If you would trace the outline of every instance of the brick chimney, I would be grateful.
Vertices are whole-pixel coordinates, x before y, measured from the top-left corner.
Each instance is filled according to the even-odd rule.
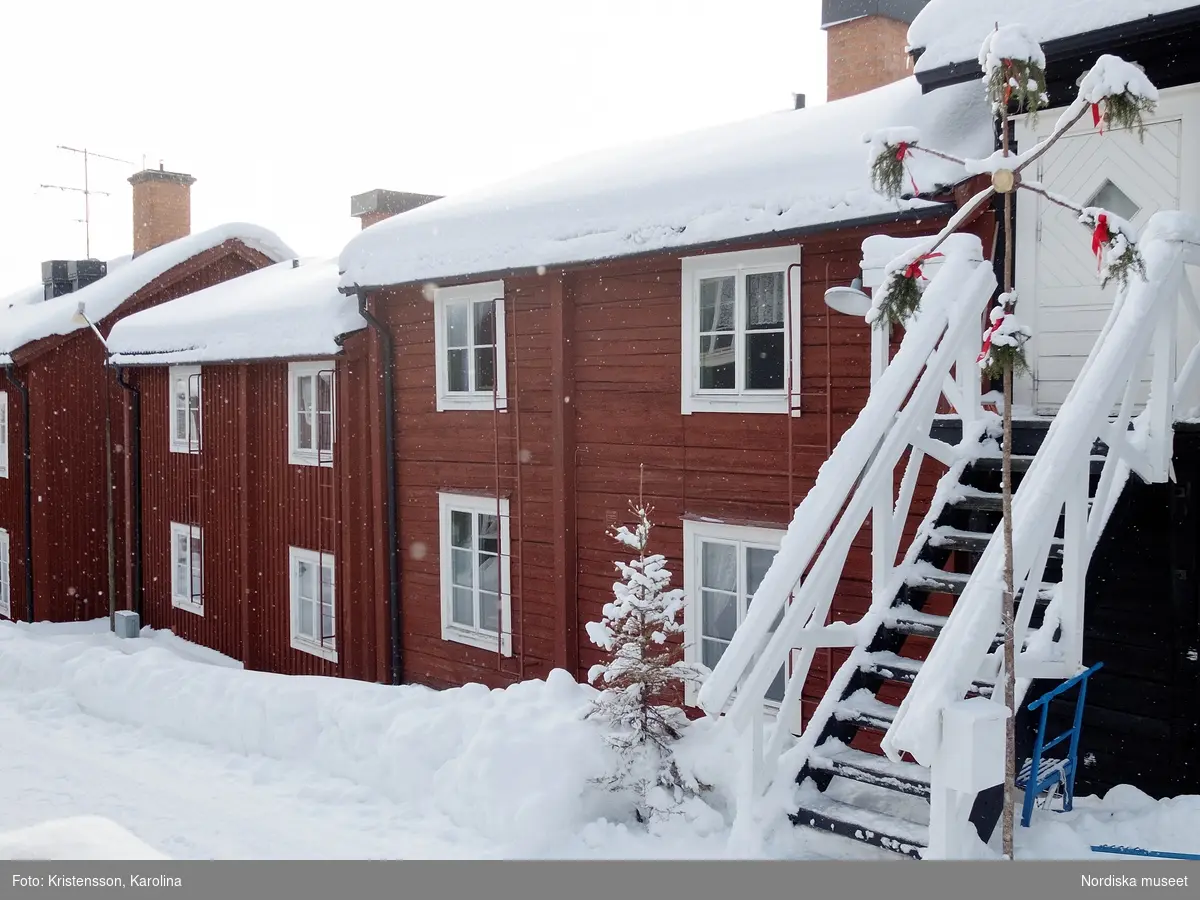
[[[441,198],[437,195],[428,195],[379,189],[351,196],[351,216],[361,219],[361,228],[365,229],[378,222],[396,215],[409,211],[425,204]]]
[[[128,179],[133,188],[132,204],[133,210],[133,255],[137,256],[149,250],[190,234],[190,188],[196,179],[188,174],[165,171],[160,163],[159,168],[140,171]]]
[[[828,100],[833,101],[874,89],[907,77],[911,73],[907,52],[907,27],[929,0],[822,0],[822,28],[826,31],[828,52]]]

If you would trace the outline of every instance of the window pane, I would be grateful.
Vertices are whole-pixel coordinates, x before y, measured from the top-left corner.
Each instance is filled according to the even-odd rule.
[[[738,624],[737,596],[732,594],[704,590],[702,594],[702,635],[731,640]]]
[[[472,591],[468,588],[454,587],[452,595],[452,618],[455,623],[474,628],[474,607]]]
[[[452,510],[450,514],[450,536],[451,546],[469,549],[473,548],[472,535],[472,514],[466,511]]]
[[[333,372],[325,371],[318,374],[317,409],[327,413],[332,411],[333,407]]]
[[[313,378],[309,374],[297,377],[296,394],[297,409],[302,412],[307,413],[312,413],[314,406]]]
[[[326,564],[322,567],[321,576],[321,596],[323,603],[332,604],[334,597],[334,571],[331,565]]]
[[[720,335],[700,335],[699,342],[700,389],[709,390],[730,390],[736,388],[736,365],[734,347],[734,334],[722,334]]]
[[[316,587],[313,566],[304,560],[297,563],[297,590],[298,596],[309,601],[316,596]]]
[[[475,368],[475,391],[492,391],[495,386],[495,347],[487,347],[474,350]]]
[[[473,555],[470,550],[451,549],[451,580],[452,584],[470,588],[473,584],[472,577]]]
[[[450,392],[462,392],[469,391],[469,373],[468,369],[469,363],[468,350],[462,349],[453,349],[448,352],[447,365],[447,387]]]
[[[766,699],[781,703],[783,699],[786,686],[785,675],[785,671],[782,667],[769,687],[766,694]]]
[[[175,411],[173,437],[177,440],[186,441],[187,437],[187,418],[188,414],[186,408],[177,404]]]
[[[746,276],[747,319],[745,324],[748,329],[784,328],[784,272],[779,272],[751,274]]]
[[[702,661],[704,665],[711,669],[715,668],[723,654],[727,645],[726,642],[722,641],[705,638],[702,642]]]
[[[495,301],[476,301],[474,305],[474,346],[490,345],[495,343],[496,305]]]
[[[335,636],[335,622],[333,608],[331,604],[325,604],[321,607],[323,613],[321,623],[322,630],[319,635],[327,645]]]
[[[460,348],[469,346],[468,336],[469,314],[467,303],[461,302],[446,305],[446,325],[447,347],[452,348]]]
[[[750,332],[745,335],[747,369],[746,388],[752,390],[783,390],[785,381],[785,365],[784,336],[783,332]]]
[[[702,564],[701,583],[703,587],[732,593],[737,591],[737,551],[735,545],[706,541],[702,543]]]
[[[311,450],[313,446],[313,377],[305,375],[297,377],[296,388],[296,443],[298,449]]]
[[[499,557],[481,553],[479,557],[479,585],[482,591],[499,592]]]
[[[711,279],[701,279],[699,283],[700,301],[700,332],[731,331],[735,329],[735,279],[731,276]]]
[[[333,435],[333,425],[331,413],[327,412],[318,413],[318,444],[317,449],[324,454],[323,458],[328,459],[332,449]]]
[[[202,558],[202,543],[200,537],[193,536],[191,543],[191,597],[196,598],[202,597],[202,575],[203,571]]]
[[[314,606],[311,600],[301,599],[298,602],[298,618],[297,629],[300,634],[309,637],[315,636],[314,610]]]
[[[480,626],[481,630],[497,633],[499,632],[499,595],[494,593],[480,592]]]
[[[745,549],[746,559],[746,589],[749,596],[753,596],[758,589],[777,552],[773,549],[749,547]]]
[[[499,554],[498,533],[498,520],[495,515],[487,514],[478,514],[478,530],[480,550],[487,553]]]

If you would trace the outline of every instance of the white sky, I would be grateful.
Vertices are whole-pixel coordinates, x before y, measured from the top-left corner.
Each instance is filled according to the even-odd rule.
[[[45,0],[8,4],[0,47],[0,296],[40,281],[41,260],[85,256],[82,195],[38,188],[41,183],[82,186],[82,158],[54,148],[61,143],[131,160],[136,166],[93,160],[90,186],[112,195],[92,197],[91,255],[108,259],[131,251],[130,187],[125,179],[143,164],[196,175],[192,194],[193,231],[240,219],[272,228],[301,254],[335,255],[360,226],[349,214],[349,195],[377,187],[446,194],[495,181],[565,156],[789,108],[793,91],[806,93],[811,106],[825,97],[825,39],[819,28],[819,0],[321,0],[310,1]]]

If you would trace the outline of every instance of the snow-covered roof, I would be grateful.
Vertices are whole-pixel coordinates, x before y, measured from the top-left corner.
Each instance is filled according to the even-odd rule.
[[[975,61],[985,36],[998,25],[1019,24],[1025,26],[1038,41],[1044,42],[1131,22],[1150,16],[1200,6],[1195,0],[1002,0],[931,0],[913,21],[908,32],[909,47],[923,50],[914,70],[918,74],[952,64]]]
[[[125,300],[175,267],[206,251],[233,239],[275,261],[294,256],[294,252],[273,232],[252,224],[230,223],[172,241],[119,264],[97,281],[73,293],[37,302],[31,291],[21,292],[27,302],[0,309],[0,359],[31,342],[55,335],[65,335],[86,327],[72,321],[80,303],[84,304],[85,313],[92,322],[97,323],[116,310]]]
[[[363,328],[366,324],[357,311],[357,299],[338,292],[338,267],[334,260],[288,260],[122,318],[107,337],[113,363],[124,364],[157,364],[314,357],[338,354],[337,337]]]
[[[978,84],[962,85],[924,95],[913,77],[857,96],[802,110],[791,110],[611,151],[598,152],[560,163],[494,186],[442,199],[373,225],[354,237],[341,253],[342,287],[370,287],[615,257],[802,228],[831,225],[931,205],[923,200],[887,200],[870,187],[864,133],[889,126],[916,125],[926,143],[961,156],[987,156],[994,144],[988,107]],[[910,156],[913,177],[922,192],[962,180],[962,168],[927,155]]]

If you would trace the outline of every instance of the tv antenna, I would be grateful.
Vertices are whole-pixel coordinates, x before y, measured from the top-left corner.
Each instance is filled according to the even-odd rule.
[[[46,189],[56,189],[61,191],[81,193],[84,198],[84,218],[74,220],[85,224],[85,240],[86,258],[91,258],[90,245],[90,197],[94,194],[105,196],[109,196],[109,192],[90,189],[89,170],[89,163],[92,158],[102,159],[132,166],[136,165],[131,161],[91,151],[85,148],[79,149],[63,145],[56,145],[58,149],[82,155],[83,159],[83,187],[52,184],[41,184],[40,187]]]

